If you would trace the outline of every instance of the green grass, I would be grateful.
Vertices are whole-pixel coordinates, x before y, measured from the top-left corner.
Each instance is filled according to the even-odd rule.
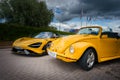
[[[13,41],[18,38],[23,37],[25,37],[26,35],[26,37],[31,35],[41,33],[39,32],[48,31],[53,32],[64,35],[74,34],[72,33],[58,31],[52,28],[48,27],[42,27],[40,28],[36,27],[24,26],[13,24],[0,24],[0,41]]]

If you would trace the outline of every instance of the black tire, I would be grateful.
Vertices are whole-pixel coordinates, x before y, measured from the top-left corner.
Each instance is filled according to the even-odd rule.
[[[87,49],[83,55],[78,62],[79,62],[79,63],[82,68],[83,69],[87,71],[91,70],[93,67],[95,62],[96,56],[95,55],[95,51],[92,49]]]
[[[49,48],[51,44],[51,42],[48,42],[45,47],[47,51],[47,48]]]
[[[47,54],[47,48],[49,48],[51,44],[51,41],[49,42],[44,46],[44,50],[45,50],[44,54]]]
[[[11,51],[15,52],[18,51],[14,48],[12,48]]]

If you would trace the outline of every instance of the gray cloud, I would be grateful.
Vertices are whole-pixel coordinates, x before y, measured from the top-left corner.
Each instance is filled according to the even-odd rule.
[[[48,7],[48,8],[52,9],[58,6],[59,6],[60,9],[64,11],[65,12],[61,14],[63,15],[55,15],[55,16],[58,20],[63,21],[68,20],[74,17],[80,17],[80,16],[83,10],[83,15],[81,16],[88,16],[97,17],[110,18],[117,17],[115,18],[120,18],[120,0],[46,0]]]
[[[119,17],[120,15],[118,15],[120,12],[120,0],[81,0],[85,3],[83,4],[86,4],[85,10],[87,15],[89,11],[91,14],[92,11],[97,12],[92,14],[94,17],[94,15],[99,16],[115,16]]]

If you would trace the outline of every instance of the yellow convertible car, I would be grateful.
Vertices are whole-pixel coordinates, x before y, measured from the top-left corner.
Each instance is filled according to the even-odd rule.
[[[20,38],[15,41],[12,46],[12,51],[13,51],[20,54],[40,54],[40,55],[44,53],[46,53],[46,48],[50,46],[48,45],[54,40],[59,37],[59,35],[55,33],[51,32],[42,32],[40,33],[33,38],[27,37]]]
[[[58,38],[58,39],[52,42],[50,47],[46,50],[48,50],[48,54],[53,57],[64,61],[67,62],[78,62],[83,69],[85,70],[89,70],[93,68],[95,62],[101,62],[118,58],[120,58],[120,36],[117,35],[119,34],[111,31],[105,31],[101,28],[103,27],[96,26],[92,26],[90,27],[82,27],[78,32],[76,35],[72,35],[65,37]]]

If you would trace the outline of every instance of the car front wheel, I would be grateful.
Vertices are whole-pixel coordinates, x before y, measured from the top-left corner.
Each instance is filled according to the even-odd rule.
[[[93,68],[95,61],[95,51],[92,49],[87,49],[81,58],[80,57],[79,63],[82,68],[87,71],[88,71]]]

